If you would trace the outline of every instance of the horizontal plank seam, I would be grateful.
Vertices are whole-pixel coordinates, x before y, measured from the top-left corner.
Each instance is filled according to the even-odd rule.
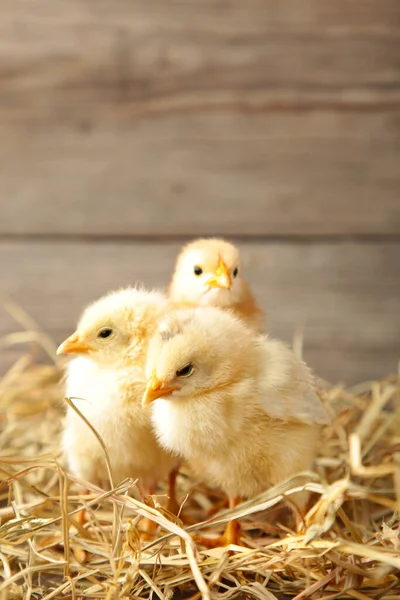
[[[348,233],[326,234],[289,234],[275,235],[265,234],[221,233],[216,232],[211,234],[207,233],[202,233],[190,235],[184,234],[101,234],[70,234],[66,233],[60,234],[0,234],[0,244],[16,244],[32,243],[37,244],[46,243],[63,244],[61,243],[78,244],[85,243],[94,244],[99,243],[110,244],[151,243],[156,244],[175,243],[179,242],[184,243],[198,237],[220,237],[246,243],[280,243],[284,244],[299,243],[328,243],[347,243],[345,242],[374,244],[391,243],[400,243],[400,234],[378,234]]]
[[[374,100],[369,99],[353,101],[349,100],[330,101],[306,99],[298,99],[294,101],[261,101],[249,99],[244,101],[228,103],[224,102],[216,102],[208,104],[190,104],[190,102],[180,101],[174,106],[162,106],[162,103],[154,102],[150,99],[145,102],[129,99],[118,102],[117,100],[109,104],[100,102],[96,105],[98,109],[112,108],[114,109],[128,107],[124,118],[143,116],[161,117],[179,114],[180,117],[195,114],[220,112],[229,113],[257,114],[272,113],[304,113],[311,112],[332,113],[336,112],[355,114],[363,113],[372,114],[399,111],[400,107],[400,99]],[[35,109],[32,109],[32,115],[26,114],[26,106],[20,109],[13,106],[14,100],[5,108],[0,107],[0,119],[6,114],[8,123],[13,116],[9,114],[14,113],[14,120],[35,120]],[[45,118],[40,117],[40,122],[52,121],[52,116]],[[77,121],[83,117],[86,113],[80,116],[70,120]],[[113,121],[123,120],[114,116]]]

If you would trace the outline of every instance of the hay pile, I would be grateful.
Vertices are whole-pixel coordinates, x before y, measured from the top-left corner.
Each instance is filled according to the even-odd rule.
[[[218,496],[198,483],[184,469],[179,478],[178,489],[184,504],[185,517],[195,524],[188,527],[164,511],[162,493],[154,499],[154,507],[141,501],[133,481],[125,481],[109,492],[85,483],[90,493],[82,496],[79,481],[65,472],[58,443],[65,406],[58,367],[32,365],[23,357],[0,382],[0,576],[0,599],[149,598],[244,598],[273,599],[344,598],[393,600],[400,598],[400,419],[398,382],[395,377],[346,390],[339,386],[322,389],[322,396],[334,422],[326,429],[315,473],[302,474],[229,512],[221,512],[207,520],[210,508],[218,502]],[[233,515],[240,517],[243,528],[243,546],[207,550],[195,545],[190,534],[218,534]],[[312,506],[307,515],[304,533],[296,535],[291,515],[281,497],[306,487],[313,491]],[[137,530],[144,515],[159,523],[158,537],[147,542],[141,541]],[[82,528],[77,517],[84,504],[87,523]]]

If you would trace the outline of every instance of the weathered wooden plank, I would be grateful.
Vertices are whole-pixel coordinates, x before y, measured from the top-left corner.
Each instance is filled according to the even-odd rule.
[[[205,110],[212,108],[251,109],[322,103],[382,105],[399,101],[400,38],[399,21],[400,9],[397,0],[372,1],[290,0],[249,1],[244,4],[236,0],[220,1],[165,2],[161,0],[84,1],[80,0],[3,0],[0,27],[0,111],[8,120],[14,116],[25,119],[72,119],[115,118],[123,108],[131,114],[158,112]]]
[[[245,271],[261,304],[268,313],[270,332],[290,341],[297,326],[305,326],[305,356],[319,374],[334,381],[341,380],[352,382],[384,376],[396,370],[400,352],[400,280],[398,266],[400,243],[343,243],[290,244],[274,243],[245,243],[241,245]],[[142,282],[147,286],[162,286],[167,285],[178,249],[178,244],[146,243],[105,244],[101,243],[2,243],[0,245],[1,291],[9,293],[58,343],[71,331],[84,305],[110,289],[136,282]],[[0,335],[14,331],[19,328],[4,311],[0,311]],[[3,365],[6,356],[3,351]]]
[[[3,0],[0,24],[0,194],[2,200],[0,234],[143,235],[218,233],[269,235],[378,234],[399,233],[400,45],[400,3],[396,0],[309,0],[221,1],[73,0]],[[378,113],[353,113],[366,106]]]
[[[0,125],[0,215],[0,234],[137,235],[197,235],[201,234],[252,235],[398,234],[400,230],[400,110],[394,113],[372,115],[317,112],[273,115],[230,114],[190,115],[126,122],[120,125],[99,122],[89,131],[66,126],[38,127],[28,130],[22,125]]]

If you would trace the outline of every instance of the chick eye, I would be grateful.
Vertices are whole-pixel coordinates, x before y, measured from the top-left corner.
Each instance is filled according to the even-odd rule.
[[[199,276],[203,273],[203,269],[199,266],[195,266],[194,269],[194,274],[197,276]]]
[[[114,331],[110,328],[104,328],[99,331],[97,337],[104,339],[105,339],[111,336],[113,332]]]
[[[236,278],[238,274],[238,267],[236,267],[233,271],[233,277]]]
[[[190,363],[189,363],[177,371],[176,372],[176,376],[181,377],[186,377],[192,374],[193,370],[193,365]]]

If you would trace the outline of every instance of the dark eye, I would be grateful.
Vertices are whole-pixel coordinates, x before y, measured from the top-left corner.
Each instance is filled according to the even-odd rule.
[[[98,333],[98,337],[100,338],[105,339],[111,336],[113,332],[114,331],[110,328],[103,328],[105,329],[101,329]]]
[[[195,266],[194,268],[194,272],[196,276],[200,276],[203,272],[202,268],[198,266]]]
[[[235,279],[238,274],[238,268],[236,267],[233,271],[233,276]]]
[[[193,371],[193,365],[190,363],[189,363],[177,371],[176,372],[176,376],[181,377],[185,377],[191,375]]]

